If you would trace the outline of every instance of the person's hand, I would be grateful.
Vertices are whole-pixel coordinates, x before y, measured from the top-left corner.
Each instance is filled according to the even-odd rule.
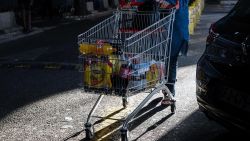
[[[131,3],[130,2],[126,4],[121,7],[127,9],[131,8]]]
[[[165,0],[154,0],[160,4],[160,8],[166,8],[171,4],[169,3]]]

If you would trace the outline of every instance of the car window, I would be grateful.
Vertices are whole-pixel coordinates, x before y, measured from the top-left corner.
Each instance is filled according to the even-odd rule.
[[[250,0],[239,0],[239,1],[232,11],[230,12],[229,17],[233,20],[235,20],[239,22],[242,22],[250,24]]]

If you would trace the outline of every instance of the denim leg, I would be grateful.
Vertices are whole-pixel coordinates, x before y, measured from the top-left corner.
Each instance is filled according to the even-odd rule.
[[[173,83],[171,84],[167,84],[165,85],[169,88],[170,92],[174,95],[172,96],[175,96],[175,84],[176,80],[177,72],[178,63],[177,62],[178,56],[172,56],[170,60],[169,68],[168,83]]]

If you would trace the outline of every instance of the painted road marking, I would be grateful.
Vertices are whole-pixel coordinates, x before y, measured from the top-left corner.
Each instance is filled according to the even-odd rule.
[[[81,69],[81,65],[77,64],[58,63],[44,62],[0,62],[0,68],[5,69],[32,69],[49,70],[79,70]]]

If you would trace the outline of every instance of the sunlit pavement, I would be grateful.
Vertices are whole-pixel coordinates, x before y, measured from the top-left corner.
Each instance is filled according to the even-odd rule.
[[[86,121],[87,115],[99,95],[82,93],[78,86],[81,75],[75,71],[67,71],[63,70],[57,71],[49,70],[1,69],[0,74],[0,140],[6,141],[19,140],[37,141],[38,140],[68,140],[72,141],[85,140],[84,122]],[[162,95],[158,94],[147,104],[135,119],[129,126],[129,139],[136,141],[209,141],[234,140],[239,140],[238,136],[228,131],[224,128],[216,123],[207,119],[198,109],[195,94],[195,79],[196,63],[205,48],[205,42],[208,29],[211,23],[226,14],[211,12],[211,6],[210,9],[206,9],[196,30],[195,35],[191,36],[189,53],[187,57],[181,57],[179,61],[178,80],[176,85],[177,113],[171,116],[169,107],[165,108],[160,105]],[[122,123],[122,119],[132,111],[135,107],[146,95],[145,92],[128,98],[130,103],[127,109],[122,109],[121,98],[117,97],[105,96],[99,108],[93,118],[92,123],[95,123],[96,140],[119,140],[119,127]]]

